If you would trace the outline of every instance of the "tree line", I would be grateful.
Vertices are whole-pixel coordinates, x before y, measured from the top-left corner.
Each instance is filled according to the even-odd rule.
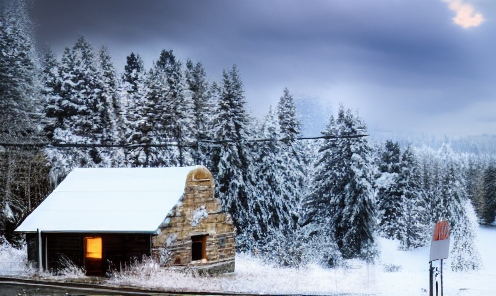
[[[14,0],[1,3],[0,34],[0,144],[0,195],[0,232],[13,242],[23,241],[12,233],[15,228],[72,169],[78,167],[159,167],[204,164],[214,175],[217,183],[215,195],[221,200],[223,209],[231,214],[236,228],[236,246],[238,250],[251,252],[283,265],[298,266],[312,261],[331,266],[353,257],[373,262],[378,253],[376,242],[378,236],[400,240],[402,248],[408,250],[428,244],[434,222],[444,217],[450,221],[454,240],[452,268],[456,270],[480,268],[480,258],[474,245],[477,223],[493,223],[496,215],[496,168],[494,156],[454,153],[447,144],[437,150],[409,146],[403,147],[391,140],[373,143],[361,135],[367,134],[366,124],[358,114],[341,105],[323,130],[323,139],[302,142],[302,128],[293,97],[287,88],[283,90],[277,106],[271,107],[262,120],[252,117],[248,111],[240,73],[236,66],[223,71],[221,81],[210,82],[201,62],[180,61],[171,50],[162,50],[150,69],[146,69],[139,54],[131,53],[121,74],[114,68],[109,51],[104,47],[97,50],[82,36],[58,58],[49,48],[36,52],[31,23],[24,0]],[[64,147],[29,148],[7,145],[38,142],[54,143]],[[89,145],[84,147],[70,147],[73,143]]]

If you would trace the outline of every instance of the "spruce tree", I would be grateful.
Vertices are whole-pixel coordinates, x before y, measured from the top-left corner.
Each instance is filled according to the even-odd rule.
[[[214,106],[209,91],[210,86],[209,86],[203,65],[199,62],[195,64],[190,60],[188,59],[186,64],[185,79],[186,77],[187,88],[193,104],[193,129],[192,138],[196,141],[198,145],[201,145],[200,141],[211,137],[210,131],[213,113],[212,112]],[[197,147],[196,151],[192,151],[194,161],[197,163],[205,163],[206,157],[200,147]]]
[[[253,149],[258,152],[254,156],[254,162],[256,163],[254,176],[255,180],[254,185],[254,196],[251,211],[253,216],[257,221],[250,225],[256,239],[264,238],[268,235],[269,229],[274,231],[280,228],[286,228],[291,226],[291,218],[288,212],[287,207],[281,195],[281,190],[284,183],[282,178],[283,170],[283,166],[281,158],[281,148],[278,139],[280,135],[279,130],[279,125],[271,106],[262,125],[260,135],[261,138],[271,140],[257,143]]]
[[[496,216],[496,166],[493,162],[483,171],[481,184],[482,186],[482,203],[481,220],[485,223],[490,224],[495,222]]]
[[[322,134],[338,138],[324,140],[320,146],[314,183],[314,190],[306,202],[309,218],[318,226],[325,231],[322,235],[335,238],[338,247],[344,258],[363,258],[367,260],[373,260],[375,256],[374,236],[375,224],[375,210],[372,183],[370,149],[365,138],[349,138],[366,133],[366,126],[359,117],[354,117],[350,109],[345,113],[343,106],[340,106],[337,119],[331,118],[329,125]]]
[[[60,99],[57,105],[58,109],[54,112],[59,120],[58,125],[54,132],[54,140],[61,143],[99,144],[109,142],[107,135],[112,128],[109,112],[111,108],[106,96],[102,96],[104,84],[103,79],[98,70],[98,63],[91,44],[81,35],[71,50],[65,49],[59,68],[60,90]],[[73,159],[75,166],[86,166],[105,165],[101,162],[106,158],[99,149],[93,148],[88,151],[72,150],[66,151],[67,156]]]
[[[19,0],[13,0],[0,3],[0,117],[0,142],[30,142],[41,136],[39,127],[37,123],[40,119],[41,96],[42,84],[35,48],[34,38],[32,29],[33,25],[29,17],[25,1]]]
[[[251,134],[250,127],[251,120],[246,109],[246,103],[244,95],[243,85],[237,68],[234,65],[230,71],[223,71],[223,79],[219,86],[217,101],[217,105],[213,125],[213,130],[216,141],[226,141],[213,147],[212,169],[217,181],[216,194],[222,203],[223,210],[231,214],[238,234],[242,236],[246,228],[252,223],[252,219],[250,211],[250,204],[252,201],[253,190],[250,164],[253,163],[249,147],[246,141]]]
[[[418,163],[411,146],[409,144],[401,157],[400,172],[398,176],[398,190],[401,194],[403,204],[400,206],[397,218],[397,225],[402,247],[405,249],[409,249],[422,246],[426,243],[428,234],[430,234],[430,218],[428,215],[427,202],[422,191],[422,187],[420,169]]]
[[[452,270],[458,271],[469,270],[476,270],[481,267],[480,256],[474,241],[476,241],[476,223],[475,212],[472,205],[467,197],[465,181],[462,172],[462,164],[458,161],[456,156],[449,145],[443,145],[439,152],[439,159],[444,165],[442,171],[439,188],[439,198],[435,201],[434,214],[434,218],[436,222],[443,218],[447,219],[451,227],[452,245],[450,249],[451,265]]]
[[[121,103],[118,97],[118,80],[116,71],[111,61],[111,58],[107,48],[103,46],[98,53],[97,82],[99,86],[98,100],[102,103],[102,108],[98,109],[97,111],[102,119],[102,128],[101,139],[102,143],[116,144],[123,142],[123,133],[121,113],[122,108]],[[106,159],[101,165],[115,167],[122,166],[124,162],[122,149],[118,148],[99,148],[99,154]]]
[[[398,142],[394,143],[389,139],[385,144],[379,160],[379,177],[376,181],[378,191],[377,195],[379,219],[379,229],[381,234],[387,238],[400,239],[400,224],[403,223],[399,218],[404,212],[403,206],[404,202],[402,194],[398,188],[398,179],[400,171],[400,148]]]
[[[29,16],[26,2],[21,0],[0,1],[0,142],[9,144],[46,142],[42,126],[45,122],[41,109],[44,105],[43,97],[44,93],[42,74],[35,49],[32,23]],[[49,168],[42,151],[38,149],[32,149],[28,150],[6,145],[0,148],[0,235],[5,235],[11,243],[15,238],[13,234],[16,224],[24,218],[40,201],[32,189],[38,189],[45,195],[46,191],[40,189],[48,183],[47,177],[47,170],[41,170],[46,178],[41,178],[36,173],[40,167]],[[33,184],[33,180],[39,180],[40,187]]]
[[[122,106],[123,132],[124,142],[130,144],[150,144],[151,140],[148,134],[151,127],[147,120],[146,106],[148,106],[146,93],[148,92],[146,86],[147,76],[142,59],[139,55],[132,53],[126,57],[127,61],[122,75],[119,93],[121,98]],[[151,153],[150,148],[146,147],[125,149],[125,160],[128,165],[134,167],[139,167],[148,166]]]
[[[285,88],[277,106],[277,114],[279,125],[279,130],[280,138],[284,139],[279,143],[280,147],[280,157],[281,191],[282,206],[286,216],[291,219],[286,222],[288,227],[294,230],[298,225],[300,218],[302,199],[308,192],[309,175],[306,170],[305,155],[305,151],[300,144],[295,139],[301,136],[301,123],[297,117],[295,104],[292,96],[287,88]]]
[[[277,115],[279,120],[281,137],[287,141],[293,141],[300,135],[301,131],[301,122],[297,118],[296,111],[296,107],[292,96],[287,88],[285,88],[281,97],[278,104],[277,111]]]
[[[151,71],[147,84],[148,90],[145,110],[147,115],[147,122],[151,127],[148,132],[151,142],[155,144],[163,144],[169,142],[173,142],[177,144],[176,146],[171,146],[166,149],[156,150],[155,159],[151,160],[150,165],[156,166],[156,165],[179,166],[192,164],[191,149],[184,146],[192,142],[193,116],[193,105],[190,97],[185,96],[185,81],[183,75],[181,63],[175,56],[172,51],[163,50],[155,64],[153,71]]]

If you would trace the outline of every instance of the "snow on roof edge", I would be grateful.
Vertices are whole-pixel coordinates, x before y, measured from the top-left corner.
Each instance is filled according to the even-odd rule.
[[[46,232],[87,232],[154,233],[168,213],[177,203],[183,195],[188,174],[201,166],[157,168],[75,168],[40,205],[16,228],[15,232],[26,233],[34,233],[38,230]],[[142,183],[146,186],[153,186],[157,189],[152,192],[144,190],[123,191],[121,187],[129,189]],[[160,211],[153,210],[147,211],[140,202],[144,199],[153,204],[153,209],[160,208]],[[54,217],[48,214],[54,207],[63,210],[65,215]],[[136,209],[136,215],[132,219],[122,211],[128,212]],[[86,203],[91,202],[92,198],[98,203],[98,207]],[[116,211],[113,207],[118,202],[120,211]],[[78,210],[71,210],[74,206],[83,207]],[[93,213],[87,214],[93,209],[97,209]],[[93,174],[85,174],[89,172],[96,172]],[[65,187],[68,191],[60,189]],[[146,199],[141,195],[146,194]],[[106,213],[105,209],[110,209]]]

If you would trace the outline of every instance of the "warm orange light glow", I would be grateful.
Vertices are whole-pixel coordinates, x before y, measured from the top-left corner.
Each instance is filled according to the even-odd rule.
[[[96,237],[92,238],[86,238],[86,258],[102,258],[102,238],[100,237]]]

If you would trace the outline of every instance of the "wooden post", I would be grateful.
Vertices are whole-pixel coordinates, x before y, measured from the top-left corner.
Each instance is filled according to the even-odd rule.
[[[443,296],[443,259],[441,259],[441,296]]]
[[[430,261],[429,274],[429,296],[433,296],[433,272],[432,261]]]
[[[41,274],[42,271],[42,245],[41,232],[38,228],[37,230],[38,238],[38,269]]]

